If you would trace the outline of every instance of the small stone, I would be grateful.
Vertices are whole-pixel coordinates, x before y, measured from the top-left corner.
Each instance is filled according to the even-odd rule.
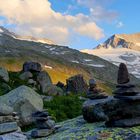
[[[18,126],[16,122],[6,122],[8,123],[4,123],[0,124],[0,134],[2,134],[15,131],[18,130]]]
[[[35,129],[37,130],[33,130],[31,133],[31,137],[35,138],[46,137],[53,133],[55,131],[52,129]]]
[[[119,67],[118,75],[118,79],[117,80],[118,84],[124,84],[129,82],[130,80],[128,71],[126,65],[123,63],[121,63]]]
[[[55,121],[51,120],[48,120],[44,122],[39,121],[41,122],[37,121],[36,124],[37,128],[42,129],[50,129],[54,128],[55,124]]]
[[[15,120],[13,116],[0,116],[0,124],[8,122],[14,122]]]
[[[49,115],[49,113],[45,111],[38,111],[32,114],[32,115],[34,118],[39,117],[48,117]]]
[[[28,71],[23,73],[18,77],[22,80],[28,80],[28,79],[33,77],[33,74],[30,72]]]
[[[95,88],[96,86],[96,81],[94,79],[90,79],[89,82],[90,89],[91,88]]]

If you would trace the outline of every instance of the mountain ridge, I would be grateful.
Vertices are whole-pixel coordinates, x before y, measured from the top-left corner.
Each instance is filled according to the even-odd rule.
[[[135,50],[140,51],[140,33],[138,32],[139,33],[129,34],[115,34],[113,35],[109,38],[102,44],[100,44],[96,47],[97,49],[104,48],[127,48]]]
[[[37,42],[25,40],[20,40],[11,36],[7,34],[3,34],[0,38],[0,66],[2,66],[6,68],[11,71],[20,71],[22,68],[23,63],[26,61],[35,61],[41,63],[44,70],[46,70],[50,75],[52,77],[53,83],[57,83],[58,81],[65,82],[68,77],[78,74],[83,74],[86,80],[88,80],[92,78],[96,79],[104,88],[112,88],[115,86],[116,82],[118,67],[107,61],[94,55],[90,55],[85,53],[83,53],[75,49],[72,49],[66,46],[52,45],[44,43]],[[139,79],[138,79],[131,75],[131,77],[136,84],[139,83]]]
[[[49,39],[43,38],[38,38],[31,36],[23,36],[15,34],[15,33],[8,30],[2,26],[0,26],[0,34],[5,34],[10,35],[10,36],[15,38],[16,39],[23,40],[27,41],[26,40],[30,41],[43,43],[50,44],[51,46],[51,44],[55,45],[57,43],[53,43],[55,42]]]

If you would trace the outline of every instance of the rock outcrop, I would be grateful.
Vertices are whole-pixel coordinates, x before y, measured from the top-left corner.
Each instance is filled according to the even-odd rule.
[[[82,75],[76,75],[72,77],[70,77],[70,78],[66,80],[67,86],[67,91],[74,93],[87,93],[88,89],[88,86],[84,79]]]
[[[36,111],[44,109],[43,108],[43,102],[41,96],[32,89],[26,86],[21,86],[17,88],[2,96],[0,96],[0,102],[7,105],[12,107],[14,111],[18,112],[19,114],[20,120],[20,124],[23,125],[27,125],[31,123],[32,123],[32,113]]]

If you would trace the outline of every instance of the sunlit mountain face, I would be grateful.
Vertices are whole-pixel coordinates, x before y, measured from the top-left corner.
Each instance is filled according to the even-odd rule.
[[[82,50],[82,52],[85,52],[91,54],[96,55],[118,66],[121,62],[125,63],[126,64],[128,68],[130,73],[132,73],[135,77],[140,78],[140,33],[136,33],[134,34],[122,34],[114,35],[108,39],[102,44],[98,45],[95,49],[89,50]]]

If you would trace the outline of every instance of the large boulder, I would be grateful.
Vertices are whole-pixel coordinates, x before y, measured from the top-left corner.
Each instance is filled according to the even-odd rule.
[[[49,75],[46,71],[44,71],[40,72],[37,76],[37,82],[39,83],[41,91],[44,93],[45,93],[48,86],[51,85],[52,85],[52,81]]]
[[[84,79],[82,75],[78,74],[80,75],[76,75],[72,77],[70,77],[70,78],[66,80],[67,86],[67,91],[75,93],[87,93],[88,89],[88,86]]]
[[[83,105],[83,109],[82,110],[84,119],[89,122],[106,121],[106,125],[109,126],[126,127],[140,125],[140,106],[139,102],[140,100],[140,96],[127,96],[129,97],[124,96],[126,97],[122,97],[122,99],[118,99],[113,97],[109,97],[105,99],[91,100],[86,101]]]
[[[23,71],[26,72],[28,71],[33,72],[40,72],[42,69],[41,64],[40,64],[36,62],[25,62],[23,65]]]
[[[44,109],[43,108],[43,102],[41,96],[38,94],[32,89],[26,86],[21,86],[17,88],[2,96],[0,96],[0,102],[12,107],[16,113],[17,111],[20,117],[20,124],[23,125],[27,125],[31,123],[32,123],[32,113],[36,111]]]
[[[1,67],[0,70],[0,77],[3,81],[8,82],[9,82],[9,76],[8,71],[4,68]]]

